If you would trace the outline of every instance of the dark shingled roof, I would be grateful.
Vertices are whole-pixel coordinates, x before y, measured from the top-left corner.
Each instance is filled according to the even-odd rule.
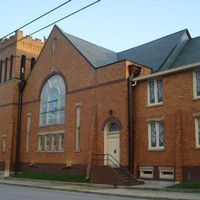
[[[116,53],[112,51],[94,44],[79,38],[69,34],[65,33],[64,34],[72,44],[87,60],[96,68],[118,61]]]
[[[68,40],[85,58],[94,68],[98,68],[107,65],[126,59],[148,67],[152,68],[153,72],[174,68],[200,61],[200,37],[195,38],[191,39],[190,35],[187,29],[183,30],[150,42],[118,53],[99,46],[79,38],[63,32],[60,28],[56,26]]]
[[[196,62],[200,62],[200,37],[196,37],[188,41],[183,49],[172,66],[171,67],[171,68],[175,68],[180,67],[184,65],[191,64]]]
[[[177,45],[179,43],[180,39],[187,31],[188,30],[183,30],[178,32],[164,37],[153,41],[134,48],[123,51],[118,54],[119,55],[119,59],[125,59],[133,60],[138,63],[149,67],[153,69],[153,71],[158,71],[159,69]]]

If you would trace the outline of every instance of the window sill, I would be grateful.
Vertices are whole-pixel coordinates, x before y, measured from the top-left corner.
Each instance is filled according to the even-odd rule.
[[[73,151],[76,153],[80,153],[82,151],[78,150]]]
[[[64,126],[65,124],[66,123],[62,123],[58,124],[54,124],[44,125],[40,125],[39,128],[43,128],[57,126]]]
[[[141,179],[150,180],[154,179],[152,178],[154,177],[150,177],[140,176]]]
[[[63,151],[37,151],[37,153],[64,153],[64,149]]]
[[[146,105],[147,109],[149,107],[158,107],[163,106],[163,102],[161,103],[150,104]]]
[[[196,150],[200,150],[200,146],[196,146],[195,150],[196,148]]]
[[[196,97],[192,97],[194,98],[191,100],[196,101],[200,100],[200,96],[194,96]]]
[[[164,151],[164,148],[153,148],[155,149],[149,148],[148,151],[151,152]]]

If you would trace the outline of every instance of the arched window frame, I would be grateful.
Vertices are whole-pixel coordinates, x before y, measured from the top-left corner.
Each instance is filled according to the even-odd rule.
[[[46,81],[42,89],[41,95],[40,98],[40,126],[53,125],[60,124],[64,124],[65,118],[65,108],[66,92],[66,88],[65,83],[63,79],[60,75],[53,75]],[[58,91],[56,95],[54,95],[54,99],[52,100],[51,96],[54,91]]]
[[[108,135],[115,134],[120,132],[120,128],[118,124],[115,122],[109,122],[106,127],[107,131],[107,133]]]

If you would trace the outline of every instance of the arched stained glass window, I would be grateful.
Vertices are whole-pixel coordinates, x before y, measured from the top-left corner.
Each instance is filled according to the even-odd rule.
[[[61,76],[57,75],[54,75],[46,82],[42,90],[41,96],[40,109],[40,125],[44,126],[45,125],[61,124],[64,123],[65,113],[65,96],[66,94],[65,83]]]

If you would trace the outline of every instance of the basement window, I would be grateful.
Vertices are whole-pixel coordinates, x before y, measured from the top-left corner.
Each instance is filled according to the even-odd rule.
[[[153,178],[153,172],[154,168],[152,167],[141,167],[139,168],[140,172],[140,178],[154,179]]]
[[[160,167],[159,170],[159,178],[162,179],[170,180],[174,180],[174,169],[172,168]]]

